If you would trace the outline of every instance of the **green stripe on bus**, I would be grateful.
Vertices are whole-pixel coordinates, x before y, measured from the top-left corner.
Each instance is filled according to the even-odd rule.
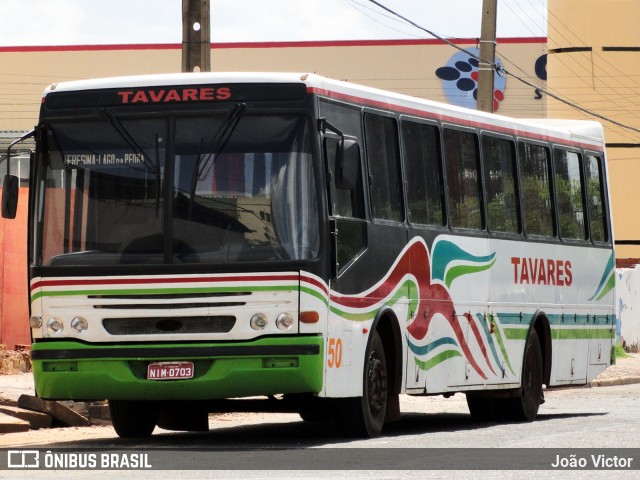
[[[445,283],[448,288],[450,288],[451,284],[454,280],[460,276],[468,274],[476,273],[490,269],[495,263],[496,259],[494,258],[490,263],[483,265],[460,265],[452,267],[447,271],[445,278]]]
[[[327,305],[329,304],[329,299],[323,293],[316,290],[308,287],[300,286],[300,291],[301,293],[305,293],[318,299],[324,304]]]
[[[499,322],[494,322],[494,333],[501,352],[506,363],[509,369],[513,375],[516,375],[510,363],[508,355],[506,349],[501,331],[502,328]]]
[[[552,338],[556,340],[576,340],[599,339],[613,339],[615,336],[615,330],[611,329],[566,329],[556,328],[552,330]]]
[[[330,308],[330,312],[347,320],[360,322],[372,320],[380,309],[377,302],[367,311],[359,313],[349,312],[342,310],[334,303]],[[400,299],[405,298],[408,300],[409,310],[410,312],[413,305],[417,304],[417,301],[409,298],[410,290],[412,284],[416,285],[415,282],[411,280],[406,280],[400,287],[395,290],[392,296],[385,301],[384,306],[392,306],[399,302]]]
[[[462,356],[460,352],[456,350],[446,350],[441,352],[425,362],[416,358],[415,360],[420,369],[424,370],[428,370],[449,359]]]
[[[554,340],[577,340],[600,339],[611,339],[615,338],[615,330],[611,328],[552,328],[552,332],[551,335]],[[528,328],[504,328],[504,335],[509,340],[526,340],[529,329]]]
[[[504,335],[507,340],[526,340],[529,329],[528,330],[528,326],[524,328],[503,328]]]

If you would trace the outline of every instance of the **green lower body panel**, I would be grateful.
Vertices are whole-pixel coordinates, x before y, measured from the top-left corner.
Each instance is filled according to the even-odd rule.
[[[56,400],[201,400],[293,393],[318,393],[323,387],[323,339],[319,336],[265,338],[247,342],[170,344],[158,343],[115,345],[93,345],[75,341],[57,341],[37,342],[32,345],[32,357],[36,391],[41,398]],[[184,361],[193,362],[193,378],[180,380],[147,380],[147,367],[150,363]]]

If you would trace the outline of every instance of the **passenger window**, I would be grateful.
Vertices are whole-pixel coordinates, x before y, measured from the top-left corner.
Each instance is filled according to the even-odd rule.
[[[602,179],[602,163],[600,157],[592,155],[586,155],[586,168],[587,202],[590,221],[590,231],[592,240],[598,242],[604,242],[608,241],[607,221],[604,208],[605,203],[604,198],[604,187]]]
[[[481,193],[481,179],[479,171],[479,161],[477,136],[473,133],[448,129],[444,129],[444,137],[445,159],[447,179],[447,190],[449,202],[449,220],[452,227],[475,229],[483,229],[483,224]]]
[[[487,196],[488,224],[490,230],[498,232],[519,233],[520,227],[516,186],[516,158],[514,141],[488,136],[482,136],[482,148],[484,167],[484,177]]]
[[[553,208],[551,190],[551,180],[550,157],[548,148],[542,146],[526,143],[519,143],[519,154],[523,212],[525,232],[531,235],[536,235],[554,237]]]
[[[407,195],[409,220],[414,224],[435,225],[441,226],[446,224],[442,192],[442,178],[439,129],[435,126],[406,121],[401,123],[401,132],[403,143],[404,163],[407,181]]]
[[[560,149],[554,149],[554,156],[556,201],[558,206],[559,222],[559,233],[562,238],[581,240],[586,239],[585,211],[583,197],[583,178],[581,170],[581,157],[578,153]]]
[[[398,221],[404,221],[402,194],[401,175],[399,157],[399,146],[396,119],[373,114],[364,114],[366,152],[370,177],[370,190],[372,214],[373,218]]]

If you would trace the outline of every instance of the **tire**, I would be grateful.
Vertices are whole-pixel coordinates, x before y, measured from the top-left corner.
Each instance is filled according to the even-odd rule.
[[[313,397],[305,397],[300,400],[297,409],[298,413],[303,421],[308,422],[328,422],[334,419],[335,415],[332,407],[333,405],[330,399],[324,399]]]
[[[388,396],[388,375],[384,349],[380,336],[376,330],[366,351],[363,380],[363,395],[359,397],[349,398],[342,400],[339,418],[347,435],[362,438],[368,438],[378,436],[381,432],[385,421]]]
[[[470,414],[473,420],[477,422],[491,422],[496,421],[496,417],[495,408],[497,399],[491,397],[475,396],[471,394],[467,394],[466,399]]]
[[[543,370],[542,353],[539,339],[536,331],[532,330],[526,343],[524,352],[521,382],[521,391],[520,396],[513,398],[505,399],[505,408],[504,412],[508,420],[515,421],[532,421],[536,419],[540,404],[543,403],[543,392],[542,388],[543,376]]]
[[[109,407],[112,423],[115,430],[119,437],[124,438],[140,438],[149,437],[155,429],[159,413],[157,406],[151,402],[135,401],[109,400]]]

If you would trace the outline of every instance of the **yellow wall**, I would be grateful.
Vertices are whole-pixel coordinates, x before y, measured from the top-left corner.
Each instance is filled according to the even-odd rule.
[[[181,67],[181,50],[177,47],[172,49],[124,50],[113,49],[92,51],[80,50],[67,51],[56,49],[44,51],[27,47],[23,50],[7,49],[3,50],[0,46],[0,130],[30,130],[37,122],[40,102],[44,89],[51,83],[80,79],[111,76],[179,71]]]
[[[449,46],[428,41],[387,41],[383,42],[334,42],[213,45],[211,63],[213,71],[279,71],[312,72],[331,77],[440,101],[447,101],[441,80],[435,73],[437,68],[445,66],[456,51]],[[0,131],[30,130],[36,124],[43,90],[51,83],[80,79],[114,76],[178,72],[181,68],[181,45],[130,45],[125,46],[19,47],[0,47]],[[20,203],[21,219],[0,223],[0,252],[5,253],[0,260],[0,279],[11,277],[0,290],[0,332],[0,341],[10,345],[28,343],[26,277],[26,253],[26,198],[23,192]],[[498,54],[507,69],[535,80],[534,65],[538,58],[546,53],[545,39],[528,40],[504,40],[498,42]],[[545,99],[536,99],[534,89],[509,78],[506,84],[506,95],[497,112],[514,116],[545,117]],[[459,42],[462,48],[476,47],[476,41]]]
[[[335,42],[248,44],[213,44],[211,64],[214,71],[282,71],[309,72],[440,101],[446,101],[441,81],[434,71],[444,65],[456,51],[452,47],[428,41],[370,42]],[[147,46],[130,46],[18,48],[0,47],[0,131],[31,129],[36,123],[42,91],[48,84],[68,80],[137,74],[178,72],[181,67],[181,45],[157,45]],[[530,78],[535,78],[534,65],[537,58],[547,52],[544,39],[522,40],[506,39],[498,42],[498,53],[507,68]],[[545,117],[545,100],[535,100],[534,89],[508,78],[505,100],[500,104],[499,113],[515,116]],[[459,43],[462,48],[476,47],[474,40]],[[523,72],[508,63],[507,59],[516,62]]]
[[[549,15],[548,42],[548,87],[552,92],[593,111],[639,131],[633,130],[604,122],[610,173],[610,183],[614,221],[614,230],[616,241],[640,241],[640,224],[637,220],[637,213],[640,202],[640,105],[640,32],[637,21],[640,16],[640,3],[636,0],[548,0]],[[550,98],[548,102],[548,117],[585,118],[594,118],[567,105]],[[616,245],[617,258],[640,257],[640,245]],[[612,47],[619,50],[623,48],[627,51],[611,51]]]

